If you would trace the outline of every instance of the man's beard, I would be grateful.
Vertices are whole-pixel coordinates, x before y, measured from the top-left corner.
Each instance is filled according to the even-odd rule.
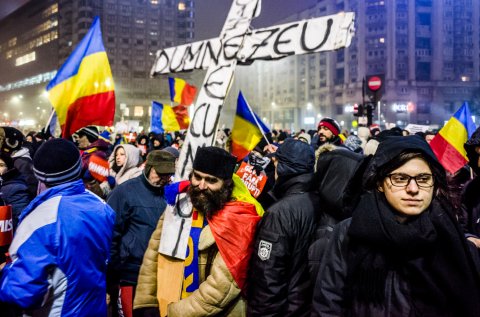
[[[193,206],[195,209],[205,214],[209,218],[210,218],[223,208],[226,203],[231,200],[231,195],[233,187],[233,182],[227,183],[221,188],[217,191],[212,191],[209,189],[202,190],[197,186],[189,185],[188,194]]]

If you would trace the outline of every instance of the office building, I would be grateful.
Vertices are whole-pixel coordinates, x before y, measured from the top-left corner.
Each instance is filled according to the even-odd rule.
[[[30,129],[37,129],[46,123],[50,114],[50,105],[44,93],[46,86],[77,44],[87,32],[95,16],[100,16],[104,43],[114,78],[117,107],[115,121],[125,120],[136,121],[138,125],[148,127],[150,118],[149,113],[151,100],[168,99],[168,87],[166,77],[153,79],[149,77],[150,68],[153,64],[155,52],[159,49],[191,42],[194,37],[194,0],[140,0],[136,1],[124,0],[37,0],[31,1],[0,21],[0,82],[0,122],[18,123],[21,118],[27,125],[26,119],[36,121]]]

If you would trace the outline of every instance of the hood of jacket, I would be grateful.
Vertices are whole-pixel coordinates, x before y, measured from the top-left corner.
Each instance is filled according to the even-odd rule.
[[[125,152],[125,162],[124,164],[117,173],[113,172],[112,175],[119,177],[126,173],[129,169],[137,167],[140,163],[141,159],[141,151],[136,146],[129,144],[120,144],[116,145],[112,153],[109,158],[109,165],[111,170],[116,165],[115,160],[115,154],[118,148],[123,148]]]
[[[299,194],[312,191],[314,190],[314,174],[312,173],[299,174],[301,175],[287,176],[279,177],[276,182],[272,190],[273,196],[277,200],[289,195]]]

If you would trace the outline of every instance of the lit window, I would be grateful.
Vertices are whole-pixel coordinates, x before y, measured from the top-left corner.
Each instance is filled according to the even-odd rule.
[[[8,41],[8,47],[11,47],[16,45],[17,39],[16,37],[13,38]]]
[[[144,113],[144,108],[141,106],[135,106],[134,109],[134,116],[137,117],[142,117]]]
[[[134,21],[138,24],[144,24],[144,20],[138,19],[137,19]]]
[[[21,56],[16,59],[15,65],[18,66],[23,65],[30,62],[35,61],[36,57],[35,51],[30,53],[29,53],[25,55]]]
[[[158,0],[150,0],[150,3],[153,5],[157,5],[158,4]]]
[[[185,11],[186,7],[185,3],[181,2],[179,2],[178,5],[178,10],[181,11]]]
[[[6,54],[6,59],[10,59],[13,55],[13,51],[11,50],[9,51],[7,51]]]
[[[381,43],[385,43],[385,38],[380,38],[379,41]]]

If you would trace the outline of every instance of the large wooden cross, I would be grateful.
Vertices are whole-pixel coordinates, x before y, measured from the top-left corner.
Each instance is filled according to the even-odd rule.
[[[192,119],[181,152],[175,176],[176,180],[187,179],[198,147],[213,145],[222,108],[233,78],[236,63],[249,64],[258,59],[273,60],[292,55],[334,50],[349,46],[354,32],[354,13],[344,13],[280,25],[252,31],[249,26],[252,19],[260,14],[260,0],[234,0],[222,30],[218,38],[187,44],[158,51],[151,75],[188,71],[196,69],[207,69],[207,73],[194,106]],[[159,251],[159,271],[166,269],[164,264],[172,261],[163,254],[184,261],[191,225],[191,203],[186,195],[181,195],[175,207],[167,206]],[[156,288],[166,287],[178,291],[170,282],[163,280]],[[183,271],[183,266],[179,265],[177,269],[172,271],[171,278]],[[167,295],[159,295],[159,301],[167,304],[172,300],[165,297]]]

